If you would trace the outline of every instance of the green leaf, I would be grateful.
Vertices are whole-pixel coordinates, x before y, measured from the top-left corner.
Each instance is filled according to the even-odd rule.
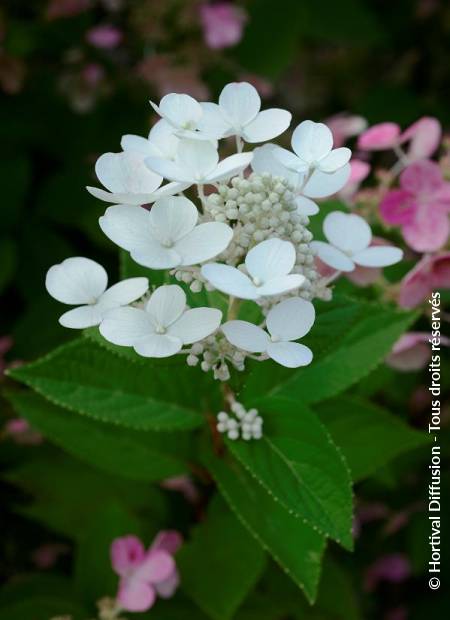
[[[230,463],[216,457],[208,451],[202,454],[206,465],[217,482],[220,491],[231,508],[242,522],[263,547],[268,551],[284,570],[305,593],[308,599],[313,602],[316,596],[320,573],[321,561],[325,546],[325,538],[300,519],[289,513],[256,483],[237,462]]]
[[[78,547],[75,565],[75,577],[77,588],[85,601],[92,604],[100,598],[107,596],[114,598],[117,592],[119,578],[111,568],[110,549],[111,543],[115,538],[131,534],[141,537],[142,533],[138,521],[118,503],[111,503],[104,506],[95,513]]]
[[[327,428],[336,444],[340,447],[347,461],[354,480],[359,480],[372,474],[398,455],[409,450],[425,444],[429,441],[428,436],[409,427],[400,419],[394,416],[381,407],[355,397],[347,396],[342,396],[316,406],[316,410],[322,422]]]
[[[125,363],[123,359],[81,338],[63,346],[37,361],[10,371],[11,376],[29,386],[55,404],[86,415],[100,421],[141,430],[183,430],[197,427],[205,422],[198,410],[205,402],[208,395],[203,389],[204,373],[187,366],[183,360],[164,360],[160,362],[148,362],[139,366]],[[196,384],[196,390],[191,389]]]
[[[264,552],[236,517],[224,504],[222,499],[216,496],[210,504],[206,518],[194,531],[191,541],[183,546],[177,557],[177,564],[180,570],[182,588],[205,613],[215,620],[227,620],[233,617],[238,607],[254,586],[264,567]]]
[[[57,407],[35,393],[14,391],[7,394],[8,399],[19,414],[27,419],[33,427],[40,431],[43,435],[71,454],[109,473],[132,479],[147,481],[159,480],[184,473],[187,467],[180,457],[187,449],[188,434],[162,434],[144,433],[105,424],[67,410]]]
[[[280,503],[286,510],[326,536],[332,538],[350,549],[354,546],[351,532],[352,522],[352,495],[350,474],[344,459],[328,433],[315,414],[306,408],[291,401],[282,402],[280,398],[274,407],[260,411],[264,420],[264,435],[261,440],[250,442],[227,441],[227,445],[233,454],[276,501]]]
[[[3,478],[16,485],[30,496],[26,503],[22,502],[15,507],[15,511],[43,524],[47,527],[72,539],[78,539],[83,536],[93,514],[99,506],[120,501],[134,514],[145,514],[147,523],[164,523],[166,516],[166,503],[162,491],[145,483],[131,481],[108,475],[90,467],[54,449],[42,446],[34,457],[7,472]]]
[[[367,375],[379,365],[390,351],[393,345],[403,332],[410,326],[417,316],[415,312],[404,312],[383,305],[336,297],[330,304],[318,304],[318,316],[310,334],[302,341],[313,350],[314,358],[310,365],[295,371],[284,368],[274,363],[266,362],[256,365],[240,395],[241,400],[249,404],[262,407],[270,403],[275,405],[278,399],[300,400],[304,404],[319,402],[341,393]]]

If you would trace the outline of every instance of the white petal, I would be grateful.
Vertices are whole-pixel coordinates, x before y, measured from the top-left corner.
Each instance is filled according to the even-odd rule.
[[[148,211],[142,207],[121,205],[117,205],[108,208],[103,216],[99,218],[99,225],[105,235],[120,247],[129,251],[145,251],[153,237],[150,231],[150,215]]]
[[[351,259],[340,250],[325,242],[319,241],[311,241],[310,247],[317,252],[318,257],[326,264],[339,271],[349,272],[355,270],[355,265],[352,259]]]
[[[296,289],[301,287],[305,281],[305,277],[300,274],[292,274],[284,276],[278,276],[265,282],[262,286],[256,288],[261,296],[270,296],[282,294]]]
[[[149,218],[152,235],[163,243],[173,243],[193,230],[197,222],[198,216],[198,212],[196,207],[193,202],[183,196],[161,198],[155,203],[150,212]]]
[[[230,343],[239,348],[252,353],[258,353],[265,352],[270,341],[268,334],[261,328],[249,322],[240,320],[233,320],[222,325],[222,330],[225,336]]]
[[[196,124],[200,119],[202,115],[202,110],[200,105],[195,99],[188,95],[171,93],[162,98],[159,105],[159,112],[163,118],[169,121],[173,125],[184,128],[188,125],[193,125],[190,129],[194,129]]]
[[[302,193],[308,197],[313,198],[321,198],[330,196],[341,190],[346,184],[350,176],[351,170],[350,164],[347,164],[335,172],[331,173],[326,173],[316,169],[312,174],[308,181],[302,189]]]
[[[273,360],[282,365],[289,368],[296,368],[301,366],[305,366],[311,363],[313,356],[312,351],[304,345],[293,342],[279,342],[277,343],[270,343],[267,349],[267,353]]]
[[[270,279],[276,278],[288,274],[292,269],[295,263],[296,255],[295,249],[292,243],[275,238],[262,241],[249,251],[246,257],[245,262],[248,272],[252,278],[259,280],[260,285]]]
[[[173,161],[163,158],[150,156],[152,157],[146,157],[145,162],[148,168],[156,172],[166,179],[180,183],[189,182],[193,181],[190,171],[185,169]]]
[[[154,149],[147,138],[142,137],[137,135],[128,134],[121,137],[121,146],[124,151],[135,151],[142,154],[146,156],[153,155],[154,153]]]
[[[127,151],[120,153],[106,153],[99,158],[96,163],[95,170],[98,178],[105,187],[112,192],[117,193],[144,194],[149,194],[156,190],[160,185],[162,181],[161,176],[150,170],[144,162],[145,156],[139,152],[133,151]]]
[[[289,126],[292,116],[290,112],[281,109],[273,108],[261,112],[249,123],[245,127],[242,136],[246,142],[253,143],[262,142],[273,139],[285,131]]]
[[[87,186],[86,189],[91,195],[101,200],[109,203],[126,205],[139,206],[149,203],[154,199],[155,194],[142,194],[120,193],[111,193],[99,188]]]
[[[220,310],[213,308],[194,308],[183,313],[168,329],[168,334],[178,338],[185,344],[191,344],[199,341],[210,335],[217,330],[221,322],[222,314]]]
[[[179,140],[174,132],[174,128],[167,122],[163,118],[152,127],[148,137],[148,141],[151,147],[149,155],[157,155],[168,159],[172,159],[175,157],[179,143]]]
[[[292,145],[293,149],[300,158],[307,162],[313,163],[320,160],[324,157],[331,151],[333,144],[332,134],[329,128],[322,123],[318,123],[308,120],[298,125],[294,131],[292,137]]]
[[[253,171],[259,174],[268,173],[274,176],[278,176],[286,179],[294,188],[297,184],[299,179],[299,175],[289,170],[276,158],[275,153],[277,149],[283,150],[276,145],[271,144],[267,144],[260,147],[255,148],[253,152],[253,158],[251,164]]]
[[[178,319],[184,311],[186,304],[186,296],[182,288],[177,285],[163,285],[156,289],[147,303],[146,310],[157,325],[168,327]]]
[[[279,161],[281,165],[287,168],[288,170],[298,172],[304,172],[308,170],[309,166],[306,162],[290,151],[280,147],[274,148],[274,157]]]
[[[106,313],[100,325],[99,330],[101,334],[105,339],[114,344],[124,346],[132,346],[138,341],[150,334],[154,333],[154,327],[148,313],[141,309],[130,307],[123,307],[110,310]]]
[[[211,183],[229,178],[239,173],[247,167],[252,160],[253,154],[251,153],[239,153],[230,156],[221,161],[217,166],[210,174],[206,176],[205,180]]]
[[[257,90],[251,84],[244,82],[239,83],[231,83],[225,86],[220,95],[219,100],[219,105],[223,110],[225,118],[236,128],[243,127],[255,118],[260,109],[261,101]]]
[[[308,216],[317,214],[319,211],[319,207],[315,202],[308,198],[300,195],[296,197],[294,201],[297,206],[297,213],[299,214]]]
[[[233,236],[233,231],[228,225],[218,222],[208,222],[197,226],[189,233],[177,242],[174,247],[175,251],[182,257],[182,264],[186,266],[198,264],[215,257],[226,249],[230,242]]]
[[[344,252],[350,252],[353,254],[367,248],[370,244],[372,237],[372,233],[370,228],[365,219],[355,214],[349,214],[338,211],[334,211],[326,216],[323,225],[323,231],[328,241],[333,245]]]
[[[178,338],[164,334],[154,334],[145,337],[136,342],[134,346],[135,351],[141,356],[146,357],[162,358],[171,356],[179,352],[182,347],[182,341]]]
[[[222,114],[220,106],[214,103],[206,102],[204,103],[200,103],[203,111],[203,115],[197,125],[199,130],[205,134],[212,136],[219,139],[225,136],[230,129],[230,123],[226,121]]]
[[[83,257],[73,257],[65,260],[60,264],[52,266],[47,272],[45,285],[50,295],[62,303],[71,304],[80,304],[95,303],[105,290],[107,285],[107,274],[104,268],[94,261]]]
[[[202,266],[201,273],[217,290],[242,299],[257,299],[259,294],[256,288],[248,277],[236,268],[228,265],[217,263],[210,263]]]
[[[269,312],[266,319],[268,330],[272,337],[285,341],[296,340],[302,337],[308,333],[313,325],[315,320],[315,310],[312,303],[300,298],[293,297],[285,300],[273,307]]]
[[[356,264],[367,267],[383,267],[395,264],[402,260],[403,256],[403,251],[399,248],[387,246],[378,246],[376,247],[370,247],[354,255],[353,259]]]
[[[119,282],[107,289],[99,299],[98,304],[102,310],[124,306],[137,300],[143,296],[147,292],[149,284],[148,279],[144,277],[134,277]]]
[[[149,203],[158,200],[167,196],[172,196],[187,189],[192,183],[190,182],[171,182],[161,186],[152,194],[147,196],[147,202]]]
[[[95,304],[93,305],[88,305],[75,308],[63,314],[59,319],[60,324],[65,327],[75,329],[83,329],[99,325],[103,317],[102,313],[98,306]]]
[[[341,147],[333,150],[326,156],[320,161],[319,166],[320,170],[327,173],[334,172],[348,163],[350,159],[351,155],[351,150],[345,147]]]
[[[203,179],[215,170],[219,160],[218,149],[209,141],[203,140],[181,139],[177,153],[176,162],[179,167],[188,171],[189,177],[195,181]]]
[[[182,261],[181,255],[173,248],[166,248],[156,240],[150,240],[145,249],[132,251],[130,253],[133,260],[138,264],[148,268],[157,270],[164,269],[170,269],[179,266]]]

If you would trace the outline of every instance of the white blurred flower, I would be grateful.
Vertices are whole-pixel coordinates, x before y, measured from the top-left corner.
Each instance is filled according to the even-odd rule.
[[[160,157],[167,159],[174,160],[180,139],[175,135],[175,129],[166,121],[162,119],[151,128],[147,139],[137,135],[129,134],[122,136],[121,145],[123,151],[133,151],[138,152],[147,157],[149,156]]]
[[[211,141],[201,140],[181,139],[173,162],[165,158],[149,156],[145,161],[148,167],[159,175],[171,181],[188,185],[195,184],[201,185],[214,183],[231,177],[241,172],[251,163],[252,153],[240,153],[232,155],[219,162],[218,150]]]
[[[50,295],[62,303],[80,306],[65,313],[59,318],[60,324],[67,328],[81,329],[98,325],[108,311],[128,304],[142,297],[148,291],[148,280],[144,277],[131,278],[118,283],[107,289],[108,276],[104,268],[96,262],[84,257],[73,257],[65,260],[60,264],[53,266],[47,271],[45,285]]]
[[[233,235],[233,231],[228,225],[218,222],[209,222],[197,225],[198,211],[194,204],[185,197],[175,196],[158,200],[149,211],[140,207],[122,205],[110,206],[99,220],[100,227],[109,238],[120,247],[130,252],[132,258],[139,264],[154,269],[168,269],[180,266],[188,266],[201,263],[216,256],[226,249]]]
[[[203,110],[203,114],[198,122],[198,126],[205,134],[214,135],[218,138],[236,135],[249,143],[256,143],[271,140],[285,131],[289,126],[292,116],[288,111],[276,108],[260,111],[261,105],[261,100],[257,91],[252,85],[246,82],[232,83],[225,86],[220,95],[218,104],[208,102],[200,104]]]
[[[267,329],[269,333],[261,328],[249,322],[238,320],[228,322],[222,325],[222,330],[230,343],[239,348],[252,353],[264,353],[281,365],[291,368],[308,365],[312,360],[313,355],[310,349],[304,345],[294,342],[308,333],[314,323],[315,317],[314,306],[308,301],[294,297],[285,300],[273,307],[269,312],[266,319]]]
[[[95,167],[96,174],[101,183],[106,187],[108,191],[98,188],[88,186],[87,190],[95,197],[107,202],[131,205],[141,205],[153,202],[159,198],[172,195],[186,188],[187,184],[169,183],[160,188],[163,177],[148,169],[144,161],[146,157],[142,152],[128,150],[120,153],[104,153],[97,161]]]
[[[298,274],[289,274],[294,266],[296,258],[295,248],[292,243],[275,238],[271,238],[258,244],[249,251],[245,259],[245,266],[249,275],[245,274],[237,268],[229,265],[217,263],[204,264],[201,270],[202,274],[210,284],[220,291],[241,299],[255,300],[265,296],[279,295],[300,287],[305,282],[305,276]]]
[[[369,247],[372,240],[372,233],[369,225],[363,218],[355,214],[347,214],[336,210],[326,216],[323,226],[323,232],[329,243],[318,241],[312,241],[311,246],[317,253],[319,258],[328,265],[339,271],[349,272],[354,270],[356,265],[367,267],[385,267],[399,262],[404,257],[401,249],[389,246],[373,246]]]
[[[333,150],[333,137],[329,128],[322,123],[317,123],[307,120],[298,125],[294,131],[292,136],[291,143],[295,154],[281,147],[276,150],[275,155],[284,166],[293,171],[299,173],[306,173],[310,170],[319,170],[325,173],[331,173],[335,172],[347,164],[351,156],[350,148],[342,147]]]
[[[100,332],[105,339],[117,345],[133,347],[138,354],[145,357],[167,357],[178,353],[184,346],[202,340],[217,330],[220,324],[222,314],[220,310],[213,308],[204,308],[186,309],[186,296],[182,288],[176,285],[165,285],[156,289],[143,309],[131,307],[118,308],[109,312],[100,325]]]

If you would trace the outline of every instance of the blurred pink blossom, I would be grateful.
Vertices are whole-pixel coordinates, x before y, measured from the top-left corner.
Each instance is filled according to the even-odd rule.
[[[95,47],[102,49],[112,49],[118,46],[122,40],[123,36],[122,32],[114,26],[107,24],[94,27],[86,32],[86,40]]]
[[[410,161],[429,158],[435,152],[439,145],[442,137],[442,130],[441,125],[437,119],[433,117],[422,117],[402,133],[399,140],[400,143],[409,142],[409,147],[407,151],[407,156]]]
[[[199,499],[199,493],[196,486],[191,479],[187,476],[179,476],[175,477],[169,478],[161,482],[161,487],[169,490],[176,491],[180,492],[185,498],[189,502],[193,504],[197,503]]]
[[[160,97],[172,92],[182,92],[188,94],[198,100],[207,100],[209,97],[209,91],[207,86],[201,80],[199,76],[199,69],[192,64],[188,66],[174,66],[172,58],[168,55],[150,55],[144,58],[139,64],[136,69],[141,78],[155,87]]]
[[[220,2],[212,4],[202,4],[200,7],[200,17],[205,41],[208,47],[212,49],[221,49],[234,46],[241,40],[244,26],[247,20],[247,15],[241,7],[238,7],[229,2]]]
[[[450,251],[439,255],[429,256],[424,256],[408,274],[403,279],[401,283],[399,299],[399,304],[405,308],[412,308],[418,305],[428,298],[432,292],[438,289],[450,289]]]
[[[412,163],[400,175],[400,188],[389,191],[381,202],[380,209],[384,221],[389,224],[401,226],[403,235],[407,244],[413,249],[419,252],[432,252],[437,250],[445,244],[449,236],[450,230],[449,214],[450,210],[450,183],[443,179],[442,172],[437,163],[430,160],[423,160]]]
[[[332,133],[334,146],[336,148],[343,146],[349,138],[359,135],[362,132],[367,128],[367,120],[360,116],[344,113],[343,113],[332,116],[323,122],[328,126]]]
[[[40,445],[43,441],[43,437],[38,431],[34,430],[24,418],[12,418],[6,422],[4,429],[4,434],[12,439],[15,443],[23,445]]]
[[[367,571],[365,577],[365,590],[372,591],[376,588],[380,581],[385,581],[393,583],[400,583],[408,579],[411,573],[411,568],[408,560],[405,555],[398,553],[393,553],[379,558]]]
[[[81,72],[81,76],[87,85],[94,87],[98,85],[105,77],[105,73],[104,69],[101,64],[95,63],[89,63],[83,67]]]
[[[409,332],[402,335],[395,344],[391,352],[387,358],[386,363],[397,370],[408,372],[418,370],[426,366],[431,356],[431,346],[428,342],[430,335],[428,332]]]
[[[406,607],[402,606],[399,606],[389,610],[384,617],[384,620],[407,620],[408,616],[408,611]]]
[[[13,345],[13,341],[12,337],[8,335],[0,337],[0,375],[2,375],[7,367],[7,363],[5,360],[5,356],[12,347]]]
[[[398,124],[390,122],[384,122],[372,126],[359,135],[357,144],[358,148],[369,151],[389,149],[397,145],[401,130]]]
[[[32,560],[36,567],[42,570],[52,568],[56,563],[59,557],[69,551],[69,546],[59,543],[49,543],[40,546],[32,553]]]
[[[341,191],[337,194],[343,199],[352,202],[355,195],[358,190],[360,185],[370,173],[371,167],[369,163],[355,158],[349,162],[351,171],[347,183]]]
[[[136,536],[130,535],[115,539],[111,546],[111,561],[113,569],[120,577],[117,599],[121,607],[127,611],[146,611],[152,607],[158,594],[166,598],[171,596],[178,583],[178,576],[176,570],[176,565],[172,555],[178,548],[181,543],[181,538],[176,532],[164,531],[159,533],[151,547],[146,551],[142,542]]]

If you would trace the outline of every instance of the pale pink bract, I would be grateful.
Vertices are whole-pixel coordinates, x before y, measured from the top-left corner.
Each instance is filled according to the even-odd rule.
[[[400,136],[401,130],[398,124],[390,122],[385,122],[374,125],[359,135],[357,145],[359,149],[368,151],[379,150],[383,150],[393,148],[398,142]]]
[[[221,49],[234,46],[241,40],[244,26],[247,20],[247,16],[243,9],[228,2],[220,2],[213,4],[203,4],[200,8],[200,15],[205,41],[208,47],[212,49]]]
[[[413,308],[429,298],[432,292],[438,289],[450,289],[450,251],[439,255],[429,256],[424,256],[408,274],[403,279],[400,286],[399,303],[402,307],[409,308]]]

